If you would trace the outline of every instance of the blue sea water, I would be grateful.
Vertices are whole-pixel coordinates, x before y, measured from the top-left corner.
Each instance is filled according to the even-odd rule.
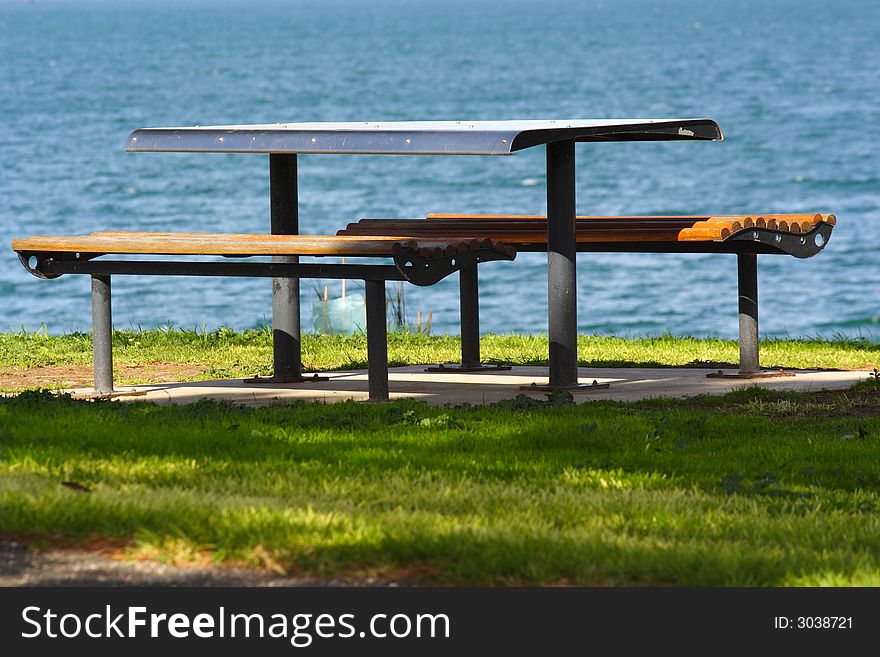
[[[123,153],[129,130],[146,126],[296,121],[707,116],[717,120],[727,136],[724,142],[593,144],[578,145],[578,210],[585,214],[679,213],[835,212],[840,222],[825,252],[808,261],[770,256],[761,259],[762,333],[769,335],[880,335],[880,3],[873,0],[730,0],[505,0],[377,0],[56,2],[0,3],[0,329],[87,330],[91,321],[87,276],[39,282],[25,272],[8,246],[13,237],[35,234],[77,234],[101,229],[257,232],[268,229],[267,159],[258,155]],[[301,232],[327,234],[360,217],[420,217],[431,211],[541,213],[545,210],[543,151],[537,148],[510,158],[357,156],[300,156]],[[648,254],[586,254],[579,256],[579,329],[606,334],[689,334],[733,337],[736,333],[735,259],[731,256]],[[251,327],[269,319],[270,289],[266,280],[222,279],[118,278],[114,283],[115,326]],[[522,253],[515,264],[493,263],[481,268],[482,328],[493,331],[546,331],[546,256]],[[433,312],[433,332],[458,332],[457,280],[453,277],[431,288],[406,287],[408,311]]]

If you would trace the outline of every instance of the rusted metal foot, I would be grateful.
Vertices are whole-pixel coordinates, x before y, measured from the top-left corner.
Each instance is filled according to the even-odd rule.
[[[310,383],[328,381],[329,377],[322,377],[316,373],[309,376],[301,375],[287,376],[283,375],[279,376],[274,375],[268,376],[256,376],[242,380],[246,384],[279,384],[302,383]]]
[[[762,370],[754,372],[731,372],[727,373],[722,370],[706,374],[707,378],[753,379],[773,378],[786,377],[794,377],[796,373],[781,370]]]
[[[596,390],[608,389],[612,385],[609,383],[599,383],[596,379],[590,384],[581,384],[559,385],[547,384],[549,385],[541,385],[534,383],[528,385],[520,386],[520,390],[535,392],[552,392],[558,390],[564,390],[572,392],[590,392]]]
[[[511,366],[485,364],[464,365],[466,364],[438,364],[438,365],[426,367],[424,371],[432,373],[472,373],[491,372],[506,371],[511,370]]]
[[[119,390],[115,390],[111,392],[91,391],[80,393],[72,394],[73,399],[89,401],[96,401],[113,399],[121,397],[131,397],[146,396],[148,391],[129,390],[131,391]]]

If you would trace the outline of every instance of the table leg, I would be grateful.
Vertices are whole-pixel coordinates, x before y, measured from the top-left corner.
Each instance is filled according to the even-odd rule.
[[[575,160],[575,145],[571,140],[546,144],[548,235],[548,320],[549,342],[549,381],[551,386],[570,386],[577,383],[577,341],[575,209],[576,205]]]
[[[300,288],[298,278],[272,278],[273,375],[269,377],[256,377],[245,381],[252,383],[290,383],[327,380],[316,375],[309,377],[302,377],[301,352]],[[295,235],[299,232],[298,219],[297,154],[269,154],[270,182],[270,211],[271,233],[278,235]],[[298,263],[298,256],[273,256],[271,261],[279,263]]]
[[[576,206],[575,145],[571,140],[547,143],[546,149],[547,197],[548,287],[549,379],[549,386],[531,385],[523,388],[535,390],[608,388],[608,384],[578,385],[577,344]]]
[[[272,312],[274,379],[279,382],[296,381],[301,379],[301,349],[299,279],[291,278],[274,278],[272,282]],[[293,235],[298,233],[298,210],[297,165],[296,155],[270,154],[270,210],[272,234]],[[273,256],[273,262],[288,263],[298,263],[298,256]]]

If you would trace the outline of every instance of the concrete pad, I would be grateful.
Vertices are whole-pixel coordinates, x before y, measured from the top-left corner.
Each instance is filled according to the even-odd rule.
[[[867,371],[796,371],[795,376],[752,380],[707,378],[707,374],[718,370],[687,368],[580,368],[579,373],[581,383],[611,383],[611,388],[573,392],[576,401],[601,400],[631,401],[660,397],[685,397],[703,394],[722,395],[739,388],[755,385],[777,390],[807,391],[845,389],[869,377]],[[143,385],[120,388],[118,392],[134,394],[115,397],[120,400],[142,400],[170,403],[192,403],[204,398],[228,400],[238,404],[256,406],[296,400],[331,402],[367,399],[367,370],[325,372],[328,381],[292,384],[247,384],[240,379]],[[391,399],[414,398],[436,405],[485,404],[513,398],[522,393],[543,399],[546,393],[519,389],[532,383],[547,384],[547,367],[515,367],[508,371],[477,373],[425,373],[424,365],[390,368],[389,377]],[[77,389],[74,394],[88,396],[88,389]]]

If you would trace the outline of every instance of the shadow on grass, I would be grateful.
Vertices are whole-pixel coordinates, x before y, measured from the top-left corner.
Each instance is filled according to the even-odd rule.
[[[546,401],[524,396],[484,407],[436,408],[409,399],[380,405],[345,402],[331,405],[309,402],[250,409],[208,400],[183,406],[146,403],[82,402],[46,393],[27,393],[0,401],[0,452],[7,461],[25,459],[56,462],[120,458],[135,461],[147,459],[200,460],[214,464],[255,465],[268,472],[281,473],[304,466],[352,476],[373,476],[402,469],[502,480],[520,477],[553,478],[567,470],[617,470],[665,477],[679,486],[743,494],[771,494],[774,487],[754,484],[770,477],[781,487],[801,486],[850,491],[880,483],[880,417],[831,417],[826,405],[809,406],[810,395],[746,387],[722,397],[700,397],[683,400],[654,400],[632,403],[597,401],[577,406],[565,395]],[[875,412],[880,412],[880,390],[858,393]]]
[[[251,558],[259,547],[290,567],[321,575],[370,572],[427,583],[779,584],[820,578],[824,572],[877,581],[880,535],[876,530],[880,419],[824,419],[818,414],[779,420],[752,412],[750,405],[810,399],[809,395],[745,389],[695,408],[673,401],[636,405],[605,401],[573,406],[570,396],[558,395],[545,401],[523,396],[487,407],[438,408],[407,400],[384,405],[299,403],[250,410],[208,400],[188,406],[81,402],[36,391],[0,401],[0,467],[6,467],[7,514],[0,530],[39,526],[59,535],[100,533],[120,540],[150,533],[153,545],[169,536],[232,558]],[[870,389],[865,393],[876,405],[880,392]],[[73,481],[83,488],[62,487],[61,481]]]

